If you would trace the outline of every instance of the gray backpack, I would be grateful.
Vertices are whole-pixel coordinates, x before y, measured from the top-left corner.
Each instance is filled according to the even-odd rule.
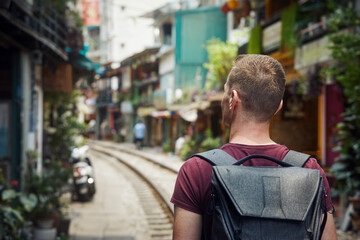
[[[326,223],[326,211],[322,203],[324,192],[323,180],[318,170],[302,168],[310,156],[299,152],[290,151],[282,161],[265,155],[250,155],[238,161],[225,152],[219,149],[215,149],[210,151],[196,154],[194,155],[205,160],[213,165],[211,184],[212,188],[211,200],[203,220],[203,239],[231,240],[248,239],[260,240],[304,239],[320,239]],[[241,165],[246,161],[255,158],[265,159],[277,163],[280,167],[252,167]],[[208,221],[212,217],[212,230],[207,229]],[[325,213],[324,218],[321,224],[322,214]],[[207,234],[211,231],[211,239]]]

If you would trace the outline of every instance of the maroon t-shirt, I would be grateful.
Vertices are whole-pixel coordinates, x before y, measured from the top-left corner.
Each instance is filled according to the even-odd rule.
[[[201,158],[196,157],[192,157],[183,164],[180,170],[177,178],[173,195],[170,202],[179,207],[192,212],[203,215],[206,211],[208,203],[210,199],[211,189],[211,185],[212,165]],[[235,158],[239,160],[244,157],[253,154],[261,154],[270,156],[282,160],[289,150],[286,146],[276,144],[256,146],[229,143],[224,145],[220,148]],[[330,194],[330,188],[323,169],[320,167],[316,159],[310,158],[307,162],[304,167],[319,170],[323,179],[326,197],[323,202],[329,212],[333,207]],[[252,159],[244,163],[245,166],[277,166],[277,164],[264,159]]]

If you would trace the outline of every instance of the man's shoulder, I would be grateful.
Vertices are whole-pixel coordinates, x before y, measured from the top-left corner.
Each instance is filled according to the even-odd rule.
[[[318,161],[315,157],[311,156],[305,164],[304,167],[307,168],[316,169],[320,169],[321,167]]]
[[[208,163],[203,159],[201,157],[195,156],[193,156],[191,157],[185,161],[184,165],[191,166],[198,166],[203,164],[201,163],[205,163],[210,164]]]
[[[189,173],[198,175],[199,174],[203,174],[201,173],[206,172],[210,171],[211,173],[212,165],[205,160],[201,158],[196,156],[192,156],[183,163],[182,168],[181,166],[182,171]]]

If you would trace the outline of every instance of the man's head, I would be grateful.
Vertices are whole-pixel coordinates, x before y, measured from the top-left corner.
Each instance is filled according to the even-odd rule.
[[[248,119],[259,123],[269,121],[279,108],[280,104],[282,100],[285,88],[285,76],[284,71],[280,63],[271,57],[263,55],[248,54],[250,55],[239,55],[235,60],[234,65],[229,74],[225,87],[225,91],[222,105],[223,111],[223,115],[228,115],[233,107],[232,102],[234,95],[238,95],[242,110],[242,117],[246,117]],[[223,116],[224,122],[227,126],[232,120],[228,116]]]

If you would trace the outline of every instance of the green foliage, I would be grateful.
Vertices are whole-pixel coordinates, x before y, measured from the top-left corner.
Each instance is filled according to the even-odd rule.
[[[66,13],[66,20],[67,18],[69,23],[69,21],[73,22],[73,24],[74,26],[79,28],[83,27],[83,20],[80,14],[77,10],[68,10]]]
[[[22,239],[22,234],[20,229],[24,227],[26,222],[25,220],[25,216],[34,209],[37,203],[37,200],[34,194],[26,194],[21,192],[17,192],[12,189],[6,189],[2,191],[0,199],[0,239]]]
[[[67,10],[69,9],[68,4],[71,3],[76,6],[77,0],[37,0],[35,1],[38,5],[43,6],[43,5],[45,6],[54,9],[59,13],[63,13]]]
[[[38,154],[37,151],[33,150],[31,150],[27,152],[27,156],[32,159],[34,159],[38,158]]]
[[[360,27],[359,17],[351,5],[335,5],[333,3],[329,5],[333,12],[329,26],[332,31],[336,32],[340,29],[347,29],[348,32],[339,32],[330,36],[332,45],[330,47],[333,58],[338,62],[328,69],[328,73],[333,74],[338,82],[342,85],[345,99],[345,112],[342,114],[343,120],[337,127],[339,140],[338,146],[333,150],[340,152],[339,161],[332,166],[331,171],[337,178],[334,187],[345,195],[350,196],[360,189],[360,83],[360,36],[354,26]]]
[[[121,134],[117,134],[117,133],[113,135],[113,141],[116,142],[122,142],[123,140],[123,136]]]
[[[51,149],[51,159],[56,160],[67,161],[70,157],[72,148],[76,145],[74,141],[74,137],[79,135],[84,134],[87,128],[86,124],[77,121],[76,116],[77,115],[75,105],[77,97],[81,94],[79,91],[73,91],[70,95],[65,93],[57,92],[45,93],[45,101],[49,103],[52,107],[55,115],[53,124],[52,128],[55,131],[47,131],[49,138],[50,145]]]
[[[135,84],[131,86],[132,99],[131,100],[132,105],[134,105],[134,106],[138,104],[139,104],[141,98],[139,88],[136,83]]]
[[[191,138],[186,138],[186,140],[181,150],[179,155],[181,159],[185,161],[191,157],[195,154],[199,152],[207,151],[215,148],[219,148],[222,144],[222,142],[220,138],[214,138],[210,129],[207,129],[205,133],[205,139],[201,142],[196,140],[194,135],[191,136]]]
[[[51,161],[46,166],[46,172],[45,170],[42,176],[40,176],[34,172],[30,172],[25,186],[25,192],[32,195],[36,196],[37,203],[29,215],[30,218],[34,219],[45,218],[50,216],[53,214],[60,214],[61,208],[60,198],[62,194],[62,189],[67,183],[70,176],[71,171],[65,169],[60,161]]]
[[[298,6],[296,2],[289,7],[283,10],[281,16],[281,21],[282,25],[281,32],[281,38],[280,47],[281,51],[283,51],[287,52],[290,57],[294,54],[294,50],[296,46],[295,27],[296,16],[297,8]]]
[[[353,1],[351,0],[344,0],[340,2],[342,3],[336,3],[332,1],[329,2],[328,7],[332,14],[331,14],[328,22],[328,26],[331,32],[336,32],[343,28],[350,27],[359,26],[359,18],[358,14],[354,8],[352,7]]]
[[[5,176],[4,178],[3,168],[0,168],[0,188],[1,186],[1,185],[5,185],[6,181]]]
[[[187,138],[180,152],[180,158],[185,161],[186,160],[190,158],[193,155],[198,152],[197,149],[198,149],[196,140],[192,138]]]
[[[212,133],[210,129],[207,129],[206,132],[206,136],[205,140],[201,142],[200,147],[200,152],[202,152],[210,150],[215,148],[219,148],[222,145],[221,140],[220,138],[213,138]]]
[[[62,232],[58,238],[60,239],[58,240],[68,240],[69,238],[66,234]]]
[[[174,147],[173,149],[172,143],[170,139],[167,140],[167,141],[163,143],[162,147],[164,152],[167,153],[174,152]]]
[[[206,81],[206,86],[204,87],[208,90],[213,89],[218,90],[222,89],[227,79],[227,75],[231,68],[234,60],[237,55],[237,45],[229,42],[223,42],[220,40],[215,38],[208,41],[206,48],[208,55],[209,61],[208,63],[204,63],[204,67],[209,70]]]

